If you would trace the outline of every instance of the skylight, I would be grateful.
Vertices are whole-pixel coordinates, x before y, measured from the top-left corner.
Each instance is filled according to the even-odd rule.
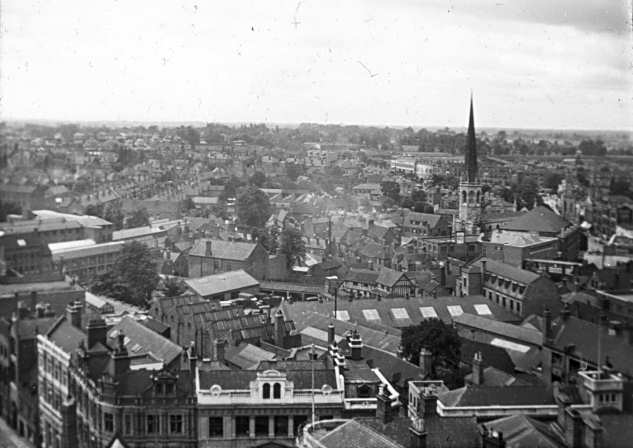
[[[391,311],[395,319],[409,319],[408,311],[404,308],[392,308]]]
[[[336,314],[336,318],[337,320],[348,321],[351,319],[347,310],[337,310]]]
[[[419,308],[422,315],[425,319],[428,318],[438,318],[438,317],[437,313],[433,307],[429,306],[425,307],[421,307]]]
[[[23,239],[18,239],[17,242],[18,246],[23,247],[27,246],[26,245],[26,241]]]
[[[492,315],[492,313],[490,309],[487,304],[475,304],[474,307],[478,315]]]
[[[376,309],[365,309],[363,310],[362,310],[364,317],[367,320],[380,320],[380,317]]]
[[[449,312],[451,316],[456,317],[454,316],[459,316],[463,314],[463,310],[461,306],[459,305],[449,305],[451,306],[447,306],[448,312]]]

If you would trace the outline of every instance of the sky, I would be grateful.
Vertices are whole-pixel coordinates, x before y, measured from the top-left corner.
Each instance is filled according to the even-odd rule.
[[[633,54],[630,0],[301,0],[228,0],[224,1],[132,0],[2,0],[0,7],[0,116],[4,119],[91,121],[171,121],[297,123],[306,122],[414,126],[466,126],[470,92],[474,94],[476,122],[481,127],[633,130]]]

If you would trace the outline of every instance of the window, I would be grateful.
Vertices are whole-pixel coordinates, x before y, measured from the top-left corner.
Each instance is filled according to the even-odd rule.
[[[146,426],[147,430],[147,434],[156,434],[160,432],[159,421],[159,417],[156,415],[147,415],[146,420],[147,425]]]
[[[263,399],[269,399],[270,397],[270,385],[269,383],[265,383],[263,386]]]
[[[114,432],[114,424],[113,417],[112,413],[106,412],[104,412],[104,428],[106,432]]]
[[[426,306],[424,307],[420,307],[420,311],[424,319],[425,318],[437,318],[438,316],[435,310],[432,306]]]
[[[409,319],[408,311],[404,308],[392,308],[391,311],[394,318],[395,319]]]
[[[131,435],[132,433],[132,416],[128,414],[124,414],[124,431],[126,435]]]
[[[223,417],[209,417],[209,437],[223,437]],[[248,426],[245,431],[248,433]],[[239,432],[236,434],[239,435]],[[247,422],[248,424],[248,419]]]
[[[275,383],[273,387],[273,398],[277,399],[281,398],[281,384],[279,383]]]
[[[362,312],[366,320],[380,320],[380,317],[376,309],[363,309]]]
[[[276,437],[288,437],[288,416],[274,416],[274,429]]]
[[[248,437],[250,432],[250,418],[247,416],[236,416],[235,418],[236,436],[239,437],[244,437],[244,436]]]
[[[446,307],[449,313],[452,317],[459,316],[463,314],[463,310],[461,306],[459,305],[450,305]]]
[[[267,436],[268,434],[269,417],[267,416],[256,416],[255,419],[255,435],[258,436]]]
[[[351,319],[347,310],[337,310],[336,314],[336,318],[337,320],[348,321]]]
[[[475,304],[474,307],[478,315],[491,315],[492,313],[488,305],[484,304]]]
[[[173,434],[179,434],[183,432],[183,416],[181,415],[170,415],[169,417],[169,421],[170,433]]]

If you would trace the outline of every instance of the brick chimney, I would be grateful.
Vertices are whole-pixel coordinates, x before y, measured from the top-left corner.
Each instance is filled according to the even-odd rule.
[[[356,328],[354,331],[349,341],[349,345],[351,350],[351,359],[355,361],[360,361],[362,358],[362,353],[363,343],[361,338]]]
[[[380,384],[379,389],[377,396],[376,418],[385,424],[390,422],[393,420],[393,416],[392,403],[387,386],[384,384]]]
[[[105,321],[101,318],[96,319],[92,319],[88,322],[86,327],[87,339],[87,348],[89,349],[93,346],[98,342],[102,343],[105,347],[107,336],[107,327]]]
[[[80,302],[74,302],[69,304],[68,303],[66,310],[67,314],[67,318],[71,325],[78,329],[82,329],[82,321],[81,317],[82,311],[82,307]]]
[[[328,346],[331,347],[335,344],[335,329],[334,325],[330,322],[328,326]]]
[[[484,377],[483,358],[481,352],[476,352],[473,357],[472,366],[472,376],[471,380],[473,385],[480,385],[484,383]]]
[[[482,435],[482,448],[506,448],[506,442],[502,432],[494,431],[484,427]]]
[[[543,323],[544,329],[543,327],[544,342],[550,344],[553,342],[553,337],[552,320],[551,311],[546,307],[543,313],[544,325]]]
[[[421,347],[419,355],[419,365],[423,373],[423,375],[427,376],[432,374],[432,365],[433,361],[432,356],[432,352],[425,347]]]
[[[125,336],[123,332],[119,331],[117,338],[117,344],[115,349],[111,355],[112,360],[111,365],[111,369],[110,373],[113,378],[116,378],[130,370],[130,359],[128,355],[128,352],[125,346]]]
[[[282,312],[279,308],[275,314],[274,325],[274,342],[276,346],[280,347],[284,347],[285,332],[285,326],[284,317]]]

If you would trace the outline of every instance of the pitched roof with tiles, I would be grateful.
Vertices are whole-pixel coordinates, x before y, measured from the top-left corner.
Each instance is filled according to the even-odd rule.
[[[67,320],[65,316],[61,316],[57,322],[52,325],[46,334],[49,340],[62,349],[66,353],[70,354],[82,344],[86,342],[88,336],[82,331],[74,326]]]
[[[471,263],[471,266],[476,267],[480,273],[482,261],[486,262],[485,270],[487,274],[492,274],[527,285],[541,278],[540,275],[528,270],[523,269],[490,259],[483,257]]]
[[[453,321],[458,325],[481,330],[501,336],[507,337],[533,345],[538,346],[542,345],[543,339],[541,332],[527,327],[496,321],[472,314],[465,313],[461,315],[453,317]]]
[[[373,284],[375,283],[379,275],[379,272],[367,269],[351,268],[347,273],[345,277],[345,281],[354,282]]]
[[[404,272],[395,271],[389,268],[383,267],[380,271],[380,273],[376,281],[379,284],[387,286],[392,287],[403,278],[410,281]]]
[[[230,241],[226,241],[214,239],[200,239],[195,241],[194,246],[189,250],[189,255],[202,257],[206,257],[207,242],[211,244],[211,258],[243,261],[247,260],[252,254],[258,244],[257,243]]]

